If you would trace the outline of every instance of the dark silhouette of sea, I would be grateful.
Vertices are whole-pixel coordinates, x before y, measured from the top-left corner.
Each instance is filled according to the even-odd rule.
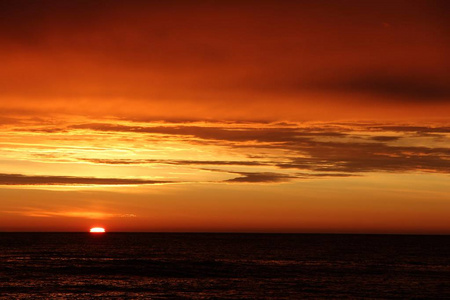
[[[450,236],[376,235],[275,234],[132,233],[111,233],[101,234],[77,233],[0,233],[0,299],[90,299],[94,298],[131,299],[135,298],[152,299],[267,299],[344,298],[358,299],[377,298],[422,299],[450,299]]]

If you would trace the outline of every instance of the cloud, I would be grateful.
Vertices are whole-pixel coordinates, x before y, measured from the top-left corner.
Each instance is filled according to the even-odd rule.
[[[361,176],[357,174],[345,173],[340,173],[326,172],[324,173],[296,173],[296,178],[307,179],[321,178],[332,177],[348,177]]]
[[[400,132],[400,133],[404,132],[427,133],[450,133],[450,126],[426,126],[404,125],[378,125],[376,126],[367,126],[367,129],[371,130],[386,131]]]
[[[0,77],[1,111],[14,110],[37,115],[66,113],[70,114],[152,118],[248,119],[253,117],[272,120],[285,119],[360,117],[363,111],[366,115],[384,117],[386,112],[393,111],[407,114],[401,105],[385,107],[377,112],[367,105],[374,101],[368,97],[356,97],[349,106],[340,92],[359,93],[380,96],[381,101],[426,102],[445,102],[448,95],[448,68],[447,17],[435,2],[372,1],[364,4],[357,0],[331,2],[327,1],[199,1],[192,5],[179,1],[42,1],[2,0],[0,4],[0,54],[1,62]],[[431,111],[443,115],[442,109],[427,105]],[[388,29],[383,23],[392,24]],[[23,75],[24,65],[28,71]],[[325,95],[315,97],[317,92]]]
[[[139,163],[162,163],[178,165],[219,165],[266,166],[276,166],[280,168],[289,168],[319,172],[347,172],[351,173],[380,171],[393,172],[401,172],[416,171],[450,173],[450,148],[415,145],[407,146],[393,145],[405,138],[412,140],[419,134],[427,134],[431,133],[442,134],[441,138],[445,141],[445,134],[450,133],[450,127],[440,125],[424,126],[360,123],[352,126],[325,124],[313,126],[267,127],[262,126],[258,128],[247,127],[229,128],[216,125],[212,127],[190,126],[159,126],[155,127],[115,125],[109,124],[93,124],[77,125],[72,127],[100,131],[123,132],[133,132],[141,134],[166,134],[168,139],[172,136],[185,136],[186,139],[200,143],[217,145],[219,140],[226,147],[279,150],[291,152],[290,154],[277,160],[272,159],[261,162],[254,159],[247,161],[204,161],[182,160],[107,160],[99,159],[90,161],[100,163],[118,164]],[[396,136],[382,135],[387,132],[395,132]],[[373,132],[382,133],[372,137]],[[255,177],[255,181],[265,178]]]
[[[227,180],[224,182],[241,183],[276,183],[287,182],[296,179],[312,179],[334,177],[346,177],[357,176],[356,174],[344,173],[327,172],[321,173],[303,173],[289,174],[270,172],[234,172],[222,170],[221,171],[233,174],[238,174],[241,176],[231,179]]]
[[[33,175],[11,174],[6,174],[0,173],[0,185],[132,185],[155,184],[172,183],[169,181],[147,180],[141,179],[132,179],[110,178],[81,177],[61,176],[47,176]]]
[[[420,76],[412,76],[408,74],[394,75],[378,73],[367,73],[365,74],[355,74],[353,77],[336,79],[329,82],[324,81],[316,86],[322,90],[327,90],[354,93],[360,93],[378,96],[386,101],[393,101],[416,102],[427,103],[427,101],[450,103],[450,80],[447,78],[438,78],[428,77],[424,75]]]
[[[134,214],[122,214],[112,213],[93,211],[51,211],[35,209],[28,209],[30,210],[10,211],[4,211],[7,213],[21,215],[29,217],[42,217],[46,218],[57,217],[83,218],[86,219],[99,219],[122,218],[134,218],[138,216]]]
[[[61,126],[61,130],[71,133],[66,137],[55,132],[57,139],[62,139],[67,143],[83,141],[83,136],[93,137],[100,135],[111,140],[113,146],[116,141],[120,142],[121,152],[113,147],[109,149],[90,147],[88,151],[66,151],[65,146],[50,152],[39,153],[41,148],[33,148],[31,159],[43,163],[51,161],[61,163],[87,162],[106,165],[110,168],[116,165],[128,172],[139,165],[140,172],[151,165],[158,164],[171,166],[170,176],[180,177],[183,182],[186,175],[175,171],[177,166],[189,166],[192,174],[207,167],[212,171],[239,175],[239,177],[223,181],[228,183],[251,182],[279,182],[301,179],[353,176],[369,172],[389,172],[393,173],[414,172],[450,173],[450,149],[447,144],[449,129],[446,123],[437,123],[430,125],[360,122],[322,123],[229,123],[207,122],[192,124],[141,122],[120,121],[116,123],[90,123]],[[148,184],[169,183],[175,181],[149,180],[137,178],[102,178],[59,176],[29,176],[14,174],[1,174],[0,184],[59,185],[103,184],[107,185]],[[167,152],[165,144],[182,143],[184,151],[192,153],[208,153],[208,157],[214,157],[216,149],[227,156],[226,160],[179,159],[180,155],[172,156],[174,152]],[[153,141],[162,141],[152,145],[150,158],[146,158],[149,139]],[[236,160],[229,159],[230,155],[239,154]],[[204,174],[198,180],[205,181]],[[157,166],[163,169],[167,167]]]
[[[275,127],[259,127],[255,128],[241,127],[229,128],[225,126],[215,126],[209,127],[176,125],[178,126],[132,126],[102,123],[85,124],[73,125],[68,128],[73,129],[86,129],[98,131],[111,132],[140,133],[176,135],[199,138],[205,140],[217,140],[237,142],[245,142],[249,141],[264,142],[284,142],[308,140],[312,137],[316,137],[320,136],[327,137],[342,137],[347,135],[346,133],[320,128],[309,128]]]
[[[418,171],[429,172],[450,173],[450,148],[405,147],[399,147],[389,146],[382,143],[318,143],[313,147],[308,148],[309,157],[292,159],[290,163],[282,163],[277,165],[282,168],[290,168],[322,172],[346,172],[350,173],[367,172],[407,172]]]
[[[265,172],[227,172],[229,173],[238,174],[242,176],[231,179],[225,181],[225,182],[240,183],[273,183],[286,182],[297,177],[281,173]]]
[[[95,123],[71,125],[67,129],[83,129],[106,132],[121,132],[128,133],[176,135],[197,138],[203,140],[220,140],[234,142],[246,142],[250,141],[261,142],[281,143],[309,141],[315,138],[322,137],[327,138],[340,138],[351,137],[354,131],[376,131],[383,132],[388,131],[402,134],[411,132],[416,133],[450,133],[450,127],[439,125],[429,126],[399,125],[364,123],[358,124],[357,122],[353,123],[324,123],[309,127],[296,123],[289,123],[289,126],[269,126],[272,124],[264,123],[254,124],[254,127],[228,127],[227,124],[214,124],[214,126],[198,126],[184,125],[180,124],[163,126],[135,126],[105,123]],[[392,141],[401,138],[389,136],[390,137],[371,137],[376,140]]]
[[[157,159],[79,159],[88,162],[102,164],[123,165],[146,164],[159,164],[182,165],[215,165],[222,166],[226,165],[235,166],[260,166],[269,165],[266,163],[254,161],[218,161],[186,160]]]
[[[395,141],[400,139],[400,137],[396,136],[374,136],[376,137],[371,137],[372,140],[383,142]]]

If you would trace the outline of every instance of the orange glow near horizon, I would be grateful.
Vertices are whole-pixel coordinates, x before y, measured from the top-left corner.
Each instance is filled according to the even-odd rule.
[[[22,5],[13,1],[0,5],[0,177],[0,231],[83,231],[95,223],[114,231],[352,232],[365,233],[450,233],[448,218],[450,214],[450,104],[448,20],[440,1],[277,1],[201,2],[169,1],[94,2],[49,0]]]

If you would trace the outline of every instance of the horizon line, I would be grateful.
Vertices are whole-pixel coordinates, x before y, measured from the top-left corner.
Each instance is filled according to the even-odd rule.
[[[369,233],[359,232],[273,232],[251,231],[238,232],[234,231],[107,231],[100,233],[100,235],[109,234],[107,233],[114,234],[250,234],[273,235],[388,235],[421,236],[450,236],[450,233],[379,233],[367,232]],[[0,234],[19,233],[34,233],[41,234],[45,233],[58,234],[64,233],[75,234],[83,233],[88,234],[94,234],[88,231],[0,231]]]

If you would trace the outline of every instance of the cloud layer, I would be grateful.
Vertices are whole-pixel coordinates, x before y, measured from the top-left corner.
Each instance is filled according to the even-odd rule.
[[[315,120],[349,118],[399,118],[446,117],[444,112],[450,105],[450,80],[447,71],[450,67],[448,35],[448,4],[444,1],[313,1],[195,1],[187,5],[184,1],[94,1],[29,1],[3,0],[0,4],[0,98],[0,108],[4,112],[33,115],[69,114],[132,117],[222,119],[249,120],[253,118],[268,119]]]
[[[109,178],[80,177],[66,176],[36,176],[17,174],[0,174],[0,185],[133,185],[152,184],[156,184],[169,183],[166,181],[147,180],[133,179]]]
[[[438,138],[447,139],[450,129],[446,126],[433,127],[419,126],[409,126],[369,125],[362,129],[367,131],[362,133],[337,127],[331,128],[325,126],[312,128],[288,127],[249,128],[203,127],[188,126],[160,127],[113,126],[106,124],[89,124],[73,127],[99,131],[116,132],[127,132],[145,134],[160,134],[178,136],[194,139],[203,143],[222,143],[232,147],[242,149],[249,148],[285,150],[291,152],[284,159],[282,163],[275,161],[270,162],[250,161],[243,162],[221,161],[212,161],[166,160],[134,161],[134,163],[162,163],[180,165],[199,165],[203,164],[214,165],[242,165],[253,166],[270,164],[283,168],[293,168],[301,170],[336,172],[369,172],[384,171],[393,172],[420,171],[448,173],[450,169],[450,149],[446,147],[407,145],[403,144],[398,140],[407,138],[413,142],[419,139],[421,135],[431,133],[443,133]],[[133,163],[133,161],[110,161],[100,160],[99,163]],[[385,132],[392,132],[397,135],[383,136]]]
[[[36,124],[20,123],[13,125],[4,125],[6,137],[13,132],[18,140],[32,136],[38,138],[35,143],[11,143],[10,137],[0,144],[6,164],[19,158],[22,164],[50,166],[55,163],[64,165],[64,170],[81,170],[74,174],[66,171],[57,176],[11,174],[7,173],[0,174],[0,185],[141,185],[190,182],[233,183],[278,183],[298,180],[358,176],[373,172],[386,173],[424,172],[450,174],[450,151],[449,142],[450,128],[444,122],[420,126],[416,125],[368,122],[330,123],[303,123],[281,122],[273,123],[213,122],[165,123],[157,122],[104,121],[98,122],[71,123],[57,126],[40,122]],[[93,177],[88,175],[91,169],[107,175]]]

